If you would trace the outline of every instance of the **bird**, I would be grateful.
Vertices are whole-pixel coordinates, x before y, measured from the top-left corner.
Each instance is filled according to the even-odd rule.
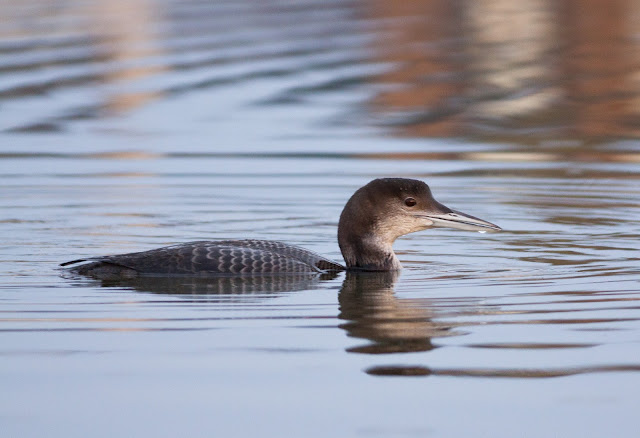
[[[343,271],[396,271],[402,268],[401,264],[393,250],[393,244],[399,236],[436,227],[445,227],[484,232],[502,230],[499,226],[467,214],[449,208],[435,200],[428,185],[421,180],[402,178],[380,178],[373,180],[356,191],[347,202],[339,218],[338,231],[338,242],[345,264],[341,264],[298,246],[278,241],[258,240],[232,240],[198,241],[163,247],[141,252],[84,258],[65,262],[61,266],[78,265],[71,268],[74,273],[103,279],[128,278],[151,276],[234,276],[300,274],[313,274]]]

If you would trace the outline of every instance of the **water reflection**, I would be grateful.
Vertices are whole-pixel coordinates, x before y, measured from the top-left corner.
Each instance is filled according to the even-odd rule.
[[[398,272],[374,273],[352,273],[347,273],[339,295],[340,311],[339,318],[348,321],[340,326],[350,337],[365,339],[371,343],[348,348],[348,352],[370,354],[388,354],[395,358],[397,353],[428,352],[439,347],[433,344],[433,339],[464,334],[460,327],[478,325],[479,321],[468,322],[454,321],[453,317],[467,319],[471,317],[480,318],[523,315],[536,312],[528,310],[502,309],[502,306],[461,303],[457,308],[447,305],[445,311],[437,302],[424,299],[404,299],[396,297],[394,289],[398,276]],[[639,364],[589,366],[558,368],[513,368],[505,367],[465,368],[461,367],[443,368],[433,368],[422,365],[379,365],[370,367],[365,370],[367,374],[379,376],[432,376],[539,378],[567,376],[576,374],[625,371],[638,372],[640,368]],[[509,343],[469,344],[467,348],[482,348],[510,350],[571,349],[591,348],[597,345],[588,343],[542,343],[521,342]],[[494,321],[493,324],[572,324],[577,321],[569,319],[544,320],[540,319],[516,320],[510,321]],[[580,319],[579,323],[598,323],[604,321],[596,319]],[[553,309],[541,313],[554,313]],[[614,297],[606,301],[616,301]]]
[[[145,0],[114,0],[107,2],[97,2],[89,5],[90,15],[93,19],[96,35],[99,39],[97,49],[105,55],[105,61],[118,67],[111,69],[105,69],[102,81],[111,87],[105,91],[105,110],[112,114],[118,114],[143,105],[162,96],[165,91],[144,89],[142,84],[152,76],[162,73],[166,68],[163,63],[141,62],[141,59],[161,59],[163,54],[152,26],[158,21],[158,10],[154,8]]]
[[[100,280],[100,286],[109,288],[123,287],[142,292],[147,292],[159,294],[182,295],[233,295],[256,294],[272,294],[276,297],[278,293],[296,291],[317,288],[321,281],[330,280],[338,276],[339,272],[330,272],[319,275],[311,274],[296,274],[272,276],[267,275],[245,276],[194,277],[146,277],[126,278],[114,280]]]
[[[66,99],[46,101],[50,116],[14,115],[5,122],[4,130],[27,132],[55,131],[78,119],[99,118],[129,111],[157,100],[198,90],[235,88],[259,80],[272,82],[271,91],[257,89],[241,98],[243,104],[282,106],[323,105],[338,94],[357,103],[357,109],[332,122],[382,125],[403,136],[436,137],[468,136],[558,147],[580,145],[640,136],[640,58],[636,30],[640,21],[640,4],[633,0],[561,0],[481,0],[470,2],[439,0],[392,2],[375,0],[320,2],[311,0],[257,7],[252,0],[231,3],[184,1],[45,2],[41,0],[15,1],[0,3],[0,72],[4,78],[0,91],[1,101],[20,101],[57,92]],[[65,7],[55,8],[50,4],[64,3]]]
[[[421,376],[543,378],[567,376],[579,374],[611,372],[640,372],[640,365],[636,363],[624,363],[558,367],[549,366],[527,367],[516,367],[498,363],[494,366],[472,367],[456,364],[449,367],[432,367],[428,365],[430,351],[447,346],[444,338],[465,335],[474,326],[500,325],[505,328],[513,325],[550,326],[560,324],[570,326],[589,324],[620,323],[634,318],[614,318],[576,317],[575,312],[591,312],[594,304],[602,308],[602,303],[610,303],[611,309],[624,311],[626,301],[637,301],[638,298],[594,291],[538,294],[541,300],[526,301],[522,298],[512,303],[494,303],[472,299],[424,298],[403,298],[396,295],[395,289],[400,272],[347,272],[338,295],[340,327],[349,338],[359,340],[356,344],[347,348],[347,352],[385,357],[392,363],[375,365],[363,369],[368,374],[378,376]],[[320,276],[306,275],[191,278],[144,277],[115,281],[102,281],[100,286],[108,288],[125,288],[143,292],[174,295],[184,298],[198,295],[198,303],[238,303],[243,309],[248,299],[262,301],[279,297],[285,292],[319,289],[323,282],[334,279],[340,274],[334,273]],[[462,346],[469,350],[524,351],[568,351],[599,347],[597,342],[534,342],[527,339],[522,341],[470,343]],[[583,331],[609,329],[600,327],[577,329]],[[239,313],[235,318],[249,319],[263,315],[250,317]],[[549,318],[553,314],[568,315]],[[404,353],[419,353],[410,356]]]
[[[0,409],[6,436],[42,436],[63,423],[89,430],[113,430],[115,415],[124,434],[170,419],[188,434],[206,418],[223,435],[279,435],[285,423],[295,435],[396,434],[428,425],[433,436],[472,436],[487,423],[497,425],[497,437],[527,428],[532,434],[607,435],[613,420],[620,435],[633,436],[639,363],[639,155],[637,140],[587,148],[583,143],[638,136],[638,1],[424,1],[322,0],[209,2],[140,0],[111,29],[93,25],[97,0],[9,0],[0,3],[0,76],[2,191],[1,366],[5,399]],[[287,285],[154,279],[116,285],[61,280],[53,267],[73,253],[96,255],[187,240],[258,237],[309,244],[317,251],[336,255],[335,222],[347,194],[364,180],[383,175],[418,177],[444,190],[449,202],[501,219],[509,230],[496,239],[439,231],[399,242],[406,268],[400,280],[355,276]],[[409,136],[493,138],[514,141],[503,145],[461,141],[388,138],[387,133]],[[376,377],[414,375],[430,379]],[[472,415],[460,423],[461,409]]]
[[[399,274],[396,270],[391,272],[378,272],[360,273],[348,272],[339,294],[340,312],[338,318],[348,321],[340,326],[351,337],[369,340],[369,344],[348,348],[349,352],[372,354],[383,354],[428,351],[433,349],[432,338],[456,334],[446,324],[434,322],[432,309],[415,301],[402,300],[395,297],[394,292],[395,284]]]
[[[374,101],[374,108],[400,134],[414,136],[444,136],[469,135],[536,143],[545,139],[557,144],[560,137],[589,142],[622,136],[638,137],[640,87],[636,31],[640,12],[637,1],[619,0],[611,2],[569,0],[558,2],[548,0],[451,2],[446,0],[424,0],[411,2],[374,2],[374,15],[384,23],[375,44],[379,59],[393,64],[393,68],[378,79],[385,87]]]
[[[581,374],[611,372],[640,372],[640,365],[617,365],[613,366],[574,367],[554,369],[511,369],[483,368],[437,369],[419,366],[377,366],[366,369],[367,374],[379,376],[439,376],[462,377],[505,378],[540,378],[563,377]]]

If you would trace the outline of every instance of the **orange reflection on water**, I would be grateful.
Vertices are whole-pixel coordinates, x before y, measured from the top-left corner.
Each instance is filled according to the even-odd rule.
[[[640,50],[637,39],[640,5],[632,0],[597,1],[503,0],[480,0],[472,2],[452,2],[445,0],[414,0],[409,2],[371,2],[371,13],[383,22],[374,45],[379,58],[394,67],[379,79],[385,85],[373,103],[374,111],[388,118],[399,134],[411,136],[445,136],[478,135],[501,139],[519,136],[518,141],[535,142],[546,139],[570,138],[585,141],[638,136],[640,115]]]
[[[154,35],[153,26],[156,21],[157,6],[145,0],[128,1],[124,0],[115,0],[106,2],[91,3],[91,15],[98,31],[93,31],[100,40],[100,44],[110,60],[120,67],[104,71],[104,82],[112,84],[112,88],[105,100],[105,109],[111,113],[120,113],[143,105],[162,96],[161,92],[157,90],[141,90],[131,89],[127,84],[133,83],[141,84],[145,78],[159,73],[166,68],[162,65],[140,64],[141,58],[161,55],[157,42],[157,35]]]

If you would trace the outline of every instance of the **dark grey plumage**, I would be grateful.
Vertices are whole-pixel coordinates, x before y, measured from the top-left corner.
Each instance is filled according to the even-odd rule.
[[[183,275],[190,276],[271,274],[294,273],[319,273],[345,270],[343,266],[318,254],[300,247],[277,241],[251,240],[225,240],[223,241],[200,241],[164,247],[148,251],[75,260],[61,265],[65,266],[85,261],[92,262],[73,268],[75,273],[103,278],[134,277],[140,275],[159,275],[170,276]]]

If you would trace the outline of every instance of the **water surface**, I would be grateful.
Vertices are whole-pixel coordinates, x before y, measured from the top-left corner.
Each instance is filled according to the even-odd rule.
[[[521,2],[520,14],[496,1],[449,8],[450,2],[418,2],[404,10],[387,10],[381,2],[126,2],[128,21],[119,19],[123,5],[99,6],[90,2],[33,2],[5,2],[0,43],[0,259],[0,423],[6,436],[151,436],[488,436],[635,437],[640,363],[640,173],[633,104],[638,94],[631,47],[637,50],[635,2],[611,2],[608,16],[592,8],[557,10],[545,1]],[[482,234],[440,229],[405,236],[394,246],[405,268],[400,274],[337,275],[333,278],[163,280],[104,283],[67,274],[58,263],[80,257],[126,252],[200,239],[265,238],[295,243],[341,261],[336,239],[337,220],[344,203],[358,187],[381,175],[427,180],[439,202],[503,226],[503,233]],[[550,40],[549,33],[570,17],[576,32],[589,20],[611,21],[592,46],[587,36]],[[558,61],[583,66],[584,75],[563,74]],[[539,23],[501,30],[485,17],[499,23]],[[482,54],[503,54],[492,62]]]

